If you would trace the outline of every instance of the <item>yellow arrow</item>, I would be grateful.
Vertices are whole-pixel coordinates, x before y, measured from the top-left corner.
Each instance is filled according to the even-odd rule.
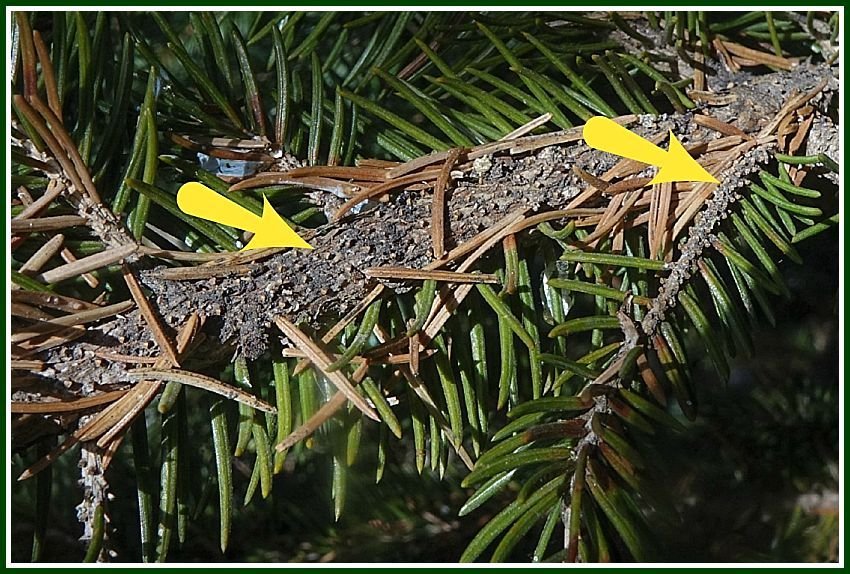
[[[299,236],[276,212],[264,195],[264,204],[262,217],[258,216],[198,182],[191,182],[183,185],[178,191],[177,200],[179,208],[187,214],[236,228],[253,232],[254,236],[242,250],[272,247],[294,247],[312,249],[310,245]]]
[[[719,183],[719,181],[706,171],[685,149],[671,131],[668,152],[662,149],[610,119],[606,117],[598,116],[589,119],[583,128],[583,138],[588,146],[610,153],[651,165],[661,167],[650,184],[683,181]]]

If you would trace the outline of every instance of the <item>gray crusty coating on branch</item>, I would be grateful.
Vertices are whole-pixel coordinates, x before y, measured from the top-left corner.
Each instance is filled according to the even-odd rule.
[[[408,191],[392,193],[388,202],[378,202],[364,213],[319,228],[310,239],[314,251],[290,250],[251,265],[250,274],[185,281],[164,280],[153,269],[141,274],[163,319],[175,330],[194,310],[207,317],[206,332],[219,342],[234,346],[248,358],[258,357],[267,349],[273,317],[280,315],[318,330],[334,322],[361,301],[373,285],[361,270],[369,267],[386,265],[420,268],[431,262],[430,192]],[[455,181],[447,196],[448,248],[464,242],[518,208],[533,212],[562,208],[586,186],[573,171],[573,165],[599,176],[620,158],[591,149],[581,141],[543,148],[521,157],[500,152],[475,165],[484,172],[469,171]],[[68,382],[73,381],[89,391],[99,384],[122,381],[123,365],[93,360],[92,349],[106,347],[115,352],[149,356],[158,352],[147,327],[137,311],[92,329],[85,339],[48,351],[45,358],[52,368],[43,374]],[[722,82],[739,82],[710,86],[720,95],[735,95],[733,102],[703,110],[715,117],[739,125],[748,133],[755,133],[772,119],[792,92],[809,90],[832,72],[824,67],[802,64],[795,71],[760,75],[719,75]],[[641,117],[629,128],[644,136],[672,130],[684,144],[716,138],[718,134],[695,124],[692,113]],[[768,154],[758,150],[720,176],[720,180],[743,183],[743,177],[768,160]],[[826,91],[833,92],[838,86],[834,77]],[[823,111],[829,98],[821,97],[819,105]],[[642,175],[651,175],[655,168],[647,168]],[[726,185],[724,193],[735,192]]]
[[[654,334],[669,309],[676,306],[680,290],[688,279],[696,264],[710,245],[717,227],[729,212],[730,206],[740,198],[738,191],[747,184],[747,177],[759,171],[761,166],[769,160],[769,152],[763,147],[757,147],[745,153],[736,163],[728,177],[722,179],[701,212],[696,215],[691,225],[687,239],[680,246],[680,252],[678,260],[668,266],[669,274],[663,278],[653,302],[641,324],[643,332],[648,335]]]
[[[380,203],[343,223],[324,226],[311,240],[314,250],[292,250],[278,254],[256,265],[251,276],[222,277],[187,283],[159,279],[152,273],[143,274],[142,279],[155,294],[161,312],[172,325],[181,322],[189,309],[196,309],[205,315],[222,317],[220,340],[236,342],[241,354],[254,359],[265,350],[272,319],[277,315],[284,315],[292,321],[318,327],[341,316],[361,301],[374,284],[361,270],[376,266],[423,267],[432,261],[430,225],[431,192],[405,191],[393,195],[391,201]],[[592,173],[602,173],[619,159],[578,144],[544,148],[535,153],[519,158],[508,155],[492,157],[486,173],[469,172],[447,195],[448,248],[463,243],[518,209],[536,211],[562,208],[582,190],[582,182],[572,169],[575,164]],[[662,118],[646,118],[634,131],[647,135],[669,130],[684,134],[688,117]]]

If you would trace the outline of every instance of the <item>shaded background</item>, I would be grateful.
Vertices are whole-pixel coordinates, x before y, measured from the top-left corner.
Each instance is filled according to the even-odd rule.
[[[799,245],[805,268],[783,261],[781,270],[793,295],[789,301],[775,300],[776,328],[764,324],[753,333],[756,351],[752,358],[735,360],[729,386],[724,388],[706,359],[694,369],[701,413],[682,436],[659,436],[659,481],[669,492],[679,516],[651,516],[660,543],[660,560],[691,562],[738,561],[836,561],[838,538],[838,235],[835,228]],[[259,561],[426,562],[455,561],[478,530],[514,494],[508,493],[460,520],[456,514],[471,492],[459,486],[465,470],[456,459],[442,481],[428,470],[418,477],[411,451],[403,450],[403,444],[390,440],[392,448],[382,483],[375,485],[374,453],[362,452],[349,477],[349,492],[343,517],[335,523],[331,496],[330,458],[309,457],[300,448],[298,469],[276,476],[272,496],[240,508],[251,471],[234,472],[236,508],[229,549],[223,557],[219,551],[215,485],[210,481],[207,509],[197,510],[198,520],[189,522],[186,543],[171,550],[169,561]],[[54,501],[61,501],[50,512],[45,561],[81,561],[85,551],[76,539],[81,533],[71,504],[63,502],[81,497],[73,481],[77,457],[72,453],[56,462]],[[135,560],[139,552],[135,483],[121,476],[134,473],[128,457],[118,457],[107,474],[116,499],[112,504],[115,532],[113,539],[118,561]],[[35,480],[13,488],[13,560],[29,561]],[[196,428],[207,428],[205,405],[193,405],[199,409]],[[518,547],[513,556],[517,560],[529,560],[531,548]],[[12,477],[24,470],[19,457],[12,459]],[[364,432],[378,432],[374,425],[367,425]],[[375,443],[364,436],[363,448]],[[204,449],[210,440],[198,440]],[[212,466],[200,473],[208,477]]]

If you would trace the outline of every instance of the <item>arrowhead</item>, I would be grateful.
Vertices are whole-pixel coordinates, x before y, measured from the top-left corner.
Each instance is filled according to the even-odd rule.
[[[276,247],[292,247],[312,249],[312,246],[302,239],[279,215],[264,196],[264,204],[262,217],[259,226],[254,230],[255,234],[248,244],[242,250]]]
[[[650,183],[652,184],[670,182],[684,181],[718,183],[720,182],[706,171],[686,150],[671,131],[669,147],[664,164]]]

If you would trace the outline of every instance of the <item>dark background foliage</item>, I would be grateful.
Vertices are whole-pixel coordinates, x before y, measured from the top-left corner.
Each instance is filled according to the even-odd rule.
[[[777,327],[759,329],[754,335],[757,349],[753,359],[736,362],[728,387],[721,384],[708,364],[698,374],[702,413],[685,434],[660,446],[666,486],[674,495],[682,522],[664,516],[657,523],[664,549],[662,560],[688,562],[741,561],[825,561],[837,559],[837,504],[827,497],[837,493],[838,427],[838,232],[829,232],[801,246],[801,255],[812,264],[804,269],[789,262],[782,265],[794,297],[776,306]],[[349,505],[339,522],[334,523],[330,487],[330,465],[321,457],[277,478],[272,497],[237,510],[231,544],[224,561],[318,561],[409,562],[454,561],[477,532],[478,524],[456,518],[470,491],[459,488],[462,468],[454,466],[443,481],[428,473],[417,475],[411,451],[396,447],[391,454],[383,482],[374,485],[370,452],[352,472]],[[132,466],[120,458],[108,476],[117,487],[114,516],[126,519],[116,523],[119,555],[133,556],[139,553]],[[73,561],[82,558],[78,523],[70,504],[57,504],[51,509],[45,561]],[[217,518],[212,507],[192,526],[187,544],[174,552],[175,561],[220,561],[216,536]],[[13,490],[13,560],[29,560],[34,480]],[[56,462],[55,500],[74,500],[80,495],[73,481],[75,458],[72,454]],[[808,494],[827,494],[822,507],[808,510],[799,497]],[[244,492],[248,477],[237,471],[237,492]],[[13,458],[12,475],[22,469]],[[523,549],[517,549],[516,559],[523,560]],[[493,501],[493,512],[500,510],[500,502]]]

